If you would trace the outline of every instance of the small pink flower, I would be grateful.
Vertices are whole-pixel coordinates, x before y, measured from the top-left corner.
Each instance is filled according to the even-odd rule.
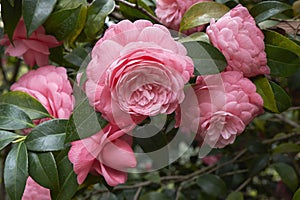
[[[22,200],[51,200],[50,191],[50,190],[41,186],[37,183],[30,177],[28,177],[26,184],[26,185],[22,198]]]
[[[85,85],[86,93],[91,105],[98,111],[102,113],[105,118],[112,123],[117,123],[121,128],[129,124],[133,124],[143,119],[148,116],[153,116],[159,114],[171,114],[183,100],[184,96],[183,88],[192,75],[194,69],[192,59],[186,56],[186,50],[183,45],[175,41],[165,27],[160,25],[153,25],[150,21],[138,20],[133,23],[127,20],[124,20],[119,23],[111,26],[105,33],[104,37],[99,40],[92,51],[92,59],[87,68],[87,81]]]
[[[67,75],[65,67],[57,67],[48,65],[48,66],[41,67],[36,70],[32,70],[27,73],[21,77],[18,81],[11,86],[11,91],[21,91],[29,94],[36,98],[47,110],[54,118],[68,119],[70,116],[73,109],[74,103],[74,99],[72,93],[73,91]]]
[[[203,157],[202,160],[203,163],[209,166],[216,164],[220,159],[222,155],[218,154],[219,155],[212,155]]]
[[[252,77],[261,74],[269,74],[270,70],[267,65],[267,62],[264,43],[264,36],[260,29],[256,25],[255,21],[246,8],[240,5],[238,5],[227,13],[221,18],[216,22],[212,18],[210,25],[206,31],[213,45],[221,51],[224,55],[228,63],[226,70],[229,71],[240,71],[247,77]]]
[[[211,0],[157,0],[156,3],[156,8],[155,12],[160,21],[166,26],[174,30],[178,31],[179,29],[182,18],[186,11],[193,5],[199,2],[209,1]],[[204,26],[200,26],[186,33],[191,33],[196,31],[200,31],[204,29]]]
[[[102,175],[106,181],[109,185],[114,186],[124,183],[127,179],[127,174],[126,169],[132,168],[136,166],[136,160],[133,152],[129,144],[123,138],[125,133],[116,126],[108,124],[105,128],[96,134],[88,138],[81,140],[75,141],[71,143],[72,145],[70,150],[68,156],[70,160],[74,166],[74,170],[77,175],[77,180],[79,184],[83,183],[89,173],[96,175]]]
[[[259,94],[256,91],[255,85],[248,79],[243,77],[242,73],[233,71],[228,71],[220,74],[203,76],[198,77],[195,85],[193,86],[194,92],[198,99],[198,107],[194,107],[194,110],[200,109],[200,115],[192,115],[189,113],[181,113],[180,116],[176,116],[177,126],[183,125],[185,129],[194,130],[198,130],[198,136],[200,136],[204,142],[215,148],[222,148],[229,144],[232,144],[235,140],[236,136],[243,132],[245,128],[255,117],[263,112],[263,101]],[[188,104],[189,96],[186,96],[187,105]],[[183,120],[182,124],[179,120]],[[190,121],[189,124],[186,122]]]
[[[23,19],[21,19],[18,24],[15,30],[13,37],[13,45],[9,40],[6,34],[0,41],[1,45],[7,46],[5,53],[11,56],[23,57],[25,63],[31,67],[35,65],[41,66],[48,65],[49,61],[48,62],[48,57],[50,53],[48,48],[52,48],[61,45],[61,43],[57,41],[55,37],[50,35],[46,35],[45,30],[43,26],[38,27],[31,35],[27,38],[26,28]]]

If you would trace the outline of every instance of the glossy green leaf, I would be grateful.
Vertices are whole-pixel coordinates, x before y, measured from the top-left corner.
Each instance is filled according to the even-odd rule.
[[[284,143],[282,144],[281,144],[275,148],[273,149],[273,153],[277,154],[286,153],[296,152],[300,152],[300,145],[292,143]]]
[[[261,22],[269,18],[285,11],[292,8],[291,6],[285,3],[277,1],[263,1],[253,6],[250,11],[251,14],[254,18],[256,22],[257,23]]]
[[[28,135],[25,141],[26,144],[29,150],[34,151],[44,152],[47,151],[55,151],[60,150],[64,148],[64,142],[66,135],[66,125],[68,121],[67,120],[57,119],[53,119],[40,124],[31,131]]]
[[[209,23],[212,18],[217,19],[221,17],[229,11],[228,7],[222,4],[215,2],[200,2],[195,4],[190,8],[186,11],[182,18],[180,25],[180,32],[184,30],[187,30],[204,24]]]
[[[59,177],[60,188],[57,190],[52,190],[51,193],[52,200],[69,200],[73,197],[77,190],[78,186],[76,175],[73,170],[73,167],[69,160],[67,155],[68,151],[63,151],[62,154],[66,154],[61,156],[62,158],[58,160],[57,161],[57,165],[58,169]]]
[[[170,198],[168,198],[165,194],[158,192],[151,192],[147,193],[143,195],[138,199],[140,200],[170,200]]]
[[[86,25],[84,29],[84,32],[89,39],[92,39],[96,37],[99,32],[103,30],[104,23],[107,16],[114,10],[115,6],[115,2],[112,0],[95,0],[89,7],[87,12],[87,16]]]
[[[44,24],[47,31],[51,34],[55,35],[58,40],[63,40],[69,36],[75,28],[77,24],[78,18],[80,14],[81,9],[81,5],[77,7],[70,9],[59,10],[51,14],[50,16]]]
[[[22,142],[14,146],[13,147],[8,154],[6,160],[5,159],[4,174],[4,180],[6,191],[11,200],[21,200],[26,183],[26,182],[28,175],[28,161],[27,150],[25,144]]]
[[[44,118],[51,117],[47,111],[39,101],[30,95],[26,93],[18,91],[12,91],[14,92],[9,92],[4,94],[0,96],[0,104],[1,102],[3,103],[12,104],[17,106],[20,108],[32,119]]]
[[[257,156],[251,160],[249,170],[249,175],[252,176],[256,175],[258,173],[262,170],[268,165],[269,159],[269,155],[265,154]]]
[[[137,9],[127,5],[120,2],[119,4],[120,8],[120,10],[123,16],[128,19],[132,21],[140,19],[145,19],[151,21],[155,23],[156,22],[152,21],[153,20],[141,11]],[[152,9],[142,0],[127,0],[131,3],[135,3],[137,2],[139,6],[146,10],[153,15],[155,15]]]
[[[280,176],[284,184],[288,186],[292,191],[296,191],[298,187],[299,182],[297,174],[294,169],[294,168],[287,164],[283,163],[275,163],[271,165],[278,173]]]
[[[83,47],[79,47],[75,49],[70,53],[65,56],[64,57],[65,60],[74,65],[78,67],[80,67],[88,55],[89,52],[84,48]]]
[[[300,198],[300,188],[298,188],[298,189],[294,194],[292,200],[299,200]]]
[[[205,175],[201,175],[197,180],[197,185],[201,188],[203,192],[207,194],[215,197],[219,197],[225,194],[227,190],[227,188],[225,182],[219,177],[215,175],[211,174],[203,174]]]
[[[23,0],[23,4],[22,11],[25,24],[27,32],[27,34],[29,37],[32,33],[34,31],[41,25],[44,23],[49,16],[53,10],[57,0]]]
[[[205,42],[185,42],[187,43],[183,43],[183,44],[187,50],[187,55],[192,58],[195,68],[197,72],[194,74],[199,75],[215,74],[222,71],[226,68],[227,64],[226,60],[223,54],[216,48],[209,44]]]
[[[0,130],[0,151],[13,141],[15,139],[19,137],[20,136],[16,134],[11,132],[5,131]]]
[[[268,66],[270,67],[271,73],[272,76],[283,77],[287,77],[293,75],[299,69],[300,65],[300,58],[295,54],[287,49],[272,45],[267,44],[265,49],[267,56]]]
[[[259,76],[254,79],[255,86],[256,84],[257,91],[260,95],[262,98],[264,102],[264,107],[269,110],[273,112],[279,112],[277,106],[274,94],[271,86],[267,78],[263,76]]]
[[[226,200],[244,200],[243,193],[239,192],[233,192],[231,193],[227,196]]]
[[[270,85],[273,91],[275,99],[278,112],[282,112],[288,109],[292,104],[291,105],[291,100],[289,96],[282,87],[281,87],[275,83],[271,81],[270,80]]]
[[[4,30],[7,34],[11,42],[13,37],[14,31],[21,17],[22,13],[22,0],[16,0],[14,1],[14,5],[11,4],[11,1],[7,0],[1,0],[1,15],[4,25]]]
[[[43,153],[39,153],[29,152],[29,173],[32,178],[38,183],[42,186],[48,188],[52,190],[58,189],[59,187],[59,179],[58,172],[56,164],[56,162],[52,153],[50,152]]]
[[[289,50],[296,54],[300,57],[300,46],[288,38],[274,31],[268,30],[263,30],[264,36],[265,34],[265,40],[264,38],[265,44],[268,44],[281,47]]]
[[[23,129],[26,128],[30,128],[34,127],[33,123],[27,114],[22,110],[18,107],[14,105],[8,104],[0,104],[0,129],[13,130]]]
[[[210,43],[209,38],[207,34],[203,32],[197,32],[195,33],[194,33],[186,37],[180,39],[179,42],[183,43],[186,42],[195,42],[200,41]]]

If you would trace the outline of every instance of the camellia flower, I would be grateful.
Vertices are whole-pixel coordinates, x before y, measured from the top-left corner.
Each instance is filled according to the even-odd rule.
[[[177,124],[179,124],[180,117],[186,121],[190,120],[190,127],[184,127],[195,130],[195,118],[197,122],[199,122],[196,128],[198,131],[198,136],[200,136],[204,142],[208,144],[212,147],[221,148],[229,144],[232,144],[235,140],[236,136],[243,132],[245,128],[255,117],[263,112],[263,101],[260,95],[256,91],[255,85],[247,78],[243,77],[242,72],[228,71],[220,74],[203,76],[198,76],[196,83],[193,87],[195,93],[198,99],[198,104],[199,108],[193,108],[200,110],[200,116],[194,116],[190,114],[181,113],[181,116],[176,116]],[[187,96],[185,101],[188,101],[189,97]],[[184,126],[189,126],[186,122]]]
[[[23,200],[33,200],[37,199],[42,200],[51,200],[50,191],[50,190],[41,186],[37,183],[30,177],[27,178],[26,187],[23,194],[22,199]]]
[[[0,41],[1,45],[7,46],[5,53],[11,56],[19,57],[23,57],[25,63],[31,67],[35,65],[41,66],[48,65],[49,61],[48,58],[50,53],[49,48],[55,47],[60,45],[61,43],[57,41],[57,40],[54,36],[45,34],[45,30],[43,26],[38,27],[29,37],[27,37],[26,28],[23,19],[21,19],[15,29],[13,36],[13,45],[6,34]]]
[[[125,133],[118,128],[118,127],[111,124],[108,124],[105,128],[96,134],[88,138],[72,142],[72,145],[70,150],[68,156],[70,160],[74,166],[74,170],[77,175],[77,180],[79,184],[83,183],[89,173],[96,175],[102,175],[106,181],[109,185],[114,186],[124,183],[127,179],[127,174],[126,170],[129,168],[132,168],[136,166],[136,160],[133,152],[130,146],[123,138]]]
[[[186,11],[193,5],[199,2],[209,1],[211,0],[157,0],[156,3],[156,8],[155,12],[160,21],[166,26],[174,30],[178,31],[179,29],[182,18]],[[203,30],[204,26],[199,26],[193,31],[192,32],[197,31],[199,31]],[[187,32],[190,33],[192,33],[191,32]]]
[[[150,21],[138,20],[133,23],[127,20],[120,21],[120,23],[110,26],[103,37],[97,43],[92,51],[92,59],[87,67],[86,73],[87,79],[85,86],[86,93],[91,105],[98,111],[100,111],[106,119],[112,123],[117,123],[120,128],[133,123],[148,116],[154,116],[158,114],[171,114],[183,100],[184,96],[183,88],[193,74],[194,67],[191,58],[186,56],[186,50],[183,45],[175,41],[165,27],[160,25],[153,25]],[[131,117],[136,119],[132,121]]]
[[[74,103],[74,99],[72,93],[73,91],[67,75],[65,67],[57,67],[49,65],[41,67],[36,70],[32,70],[27,73],[21,77],[18,81],[11,86],[11,91],[21,91],[29,94],[36,98],[47,110],[51,116],[55,118],[68,119],[70,116],[73,109]]]
[[[261,74],[269,74],[270,70],[267,65],[267,62],[264,43],[264,36],[260,29],[256,25],[255,21],[246,8],[240,5],[238,5],[227,13],[221,18],[216,22],[213,18],[211,21],[210,26],[208,26],[206,31],[213,45],[221,51],[224,55],[228,63],[226,70],[229,71],[239,71],[243,73],[245,77],[252,77]]]

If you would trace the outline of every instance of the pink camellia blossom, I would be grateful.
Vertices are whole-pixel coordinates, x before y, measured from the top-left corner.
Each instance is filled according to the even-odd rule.
[[[154,25],[150,22],[145,20],[138,20],[133,23],[127,20],[120,21],[120,23],[110,26],[103,37],[96,44],[92,51],[91,60],[86,70],[87,78],[85,85],[86,93],[91,105],[98,111],[102,113],[105,118],[112,123],[117,123],[120,128],[140,120],[148,116],[153,116],[159,114],[171,114],[183,100],[184,96],[183,88],[192,75],[194,69],[192,60],[186,54],[186,50],[183,45],[173,39],[169,32],[164,26],[158,25]]]
[[[199,139],[199,136],[204,142],[215,148],[222,148],[229,144],[232,144],[235,140],[236,136],[243,132],[245,128],[255,117],[263,112],[263,101],[260,95],[256,91],[255,85],[247,78],[243,77],[242,72],[228,71],[220,74],[203,76],[198,76],[196,83],[193,87],[195,93],[198,99],[198,108],[193,108],[201,110],[199,116],[194,116],[189,113],[182,113],[176,116],[177,126],[181,123],[180,120],[186,121],[183,125],[186,129],[197,130]],[[188,95],[185,101],[188,101],[189,97]]]
[[[229,71],[239,71],[243,73],[245,77],[252,77],[261,74],[269,74],[270,70],[267,65],[267,62],[264,43],[264,36],[260,29],[256,25],[255,21],[246,8],[240,5],[238,5],[227,13],[221,18],[216,22],[213,18],[211,21],[210,26],[208,26],[206,31],[213,45],[221,51],[224,55],[228,63],[226,70]]]
[[[209,1],[211,0],[157,0],[156,3],[156,8],[155,12],[160,21],[166,26],[174,30],[178,31],[179,29],[182,18],[186,11],[193,5],[199,2]],[[204,26],[200,26],[198,27],[192,31],[188,32],[189,33],[197,31],[200,31],[204,29]]]
[[[36,70],[31,70],[27,73],[22,76],[18,81],[11,86],[11,91],[21,91],[29,94],[36,98],[47,110],[51,116],[55,118],[68,119],[70,116],[74,105],[73,90],[67,76],[66,69],[63,67],[57,67],[49,65],[41,67]]]
[[[43,26],[38,27],[29,37],[27,37],[26,28],[23,19],[21,19],[18,24],[13,35],[13,45],[6,34],[0,41],[1,45],[7,46],[5,53],[11,56],[19,57],[23,57],[25,63],[31,67],[35,65],[41,66],[48,65],[49,61],[48,58],[50,53],[49,48],[55,47],[61,45],[54,36],[46,35],[45,30]]]
[[[70,160],[73,164],[75,173],[78,175],[77,180],[79,184],[83,183],[89,173],[96,175],[102,175],[106,181],[109,185],[114,186],[124,183],[127,179],[127,174],[126,169],[132,168],[136,166],[136,160],[133,152],[130,146],[123,137],[127,135],[116,126],[109,123],[106,127],[96,134],[90,137],[80,140],[72,142],[71,145],[72,145],[70,150],[68,156]]]
[[[22,199],[23,200],[51,200],[50,191],[50,190],[41,186],[37,183],[30,177],[27,178],[26,187],[23,194]]]

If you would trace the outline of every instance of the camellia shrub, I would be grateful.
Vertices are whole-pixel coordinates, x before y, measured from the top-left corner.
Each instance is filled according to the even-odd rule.
[[[291,200],[300,200],[299,178],[300,174],[300,104],[299,100],[300,54],[300,1],[173,0],[1,0],[0,71],[0,161],[0,199],[23,200],[115,199],[208,200],[278,199]]]

